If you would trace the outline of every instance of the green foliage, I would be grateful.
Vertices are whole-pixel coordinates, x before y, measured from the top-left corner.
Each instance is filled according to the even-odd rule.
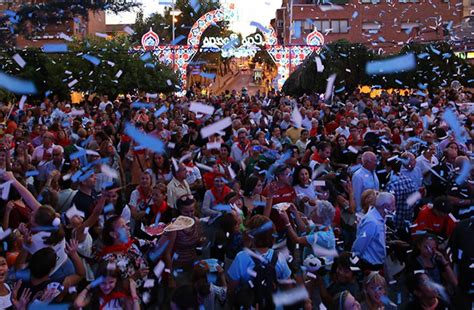
[[[30,1],[21,1],[24,3],[14,12],[9,12],[0,17],[0,24],[8,29],[8,31],[0,31],[0,46],[14,46],[15,38],[19,33],[27,38],[31,38],[42,33],[45,27],[52,24],[63,24],[67,26],[68,22],[74,18],[79,16],[87,20],[89,10],[96,11],[104,10],[116,13],[130,10],[141,5],[135,1],[125,0],[97,0],[93,1],[71,0],[63,0],[59,1],[45,1],[42,3],[37,3]]]
[[[22,70],[11,58],[15,51],[11,50],[0,54],[2,65],[1,70],[11,75],[34,81],[39,93],[35,96],[41,98],[47,92],[57,96],[62,99],[68,99],[72,90],[88,93],[106,94],[114,98],[117,94],[139,91],[154,93],[158,92],[169,93],[175,90],[174,84],[179,86],[178,76],[168,67],[158,63],[157,58],[146,61],[151,64],[146,67],[139,54],[129,54],[130,43],[126,37],[119,37],[110,41],[99,38],[94,38],[81,42],[74,42],[69,45],[69,52],[62,54],[47,54],[38,49],[28,49],[19,52],[27,64]],[[100,59],[100,64],[96,66],[82,57],[85,53]],[[78,82],[69,89],[68,84],[77,78]],[[119,78],[115,77],[120,69],[123,73]]]
[[[288,94],[294,94],[298,95],[307,94],[314,92],[324,92],[326,87],[328,77],[335,72],[337,75],[335,85],[336,94],[341,94],[352,91],[359,85],[364,83],[366,79],[364,72],[365,68],[365,64],[368,60],[373,59],[373,55],[361,44],[353,44],[345,40],[341,40],[327,45],[319,55],[325,68],[323,72],[318,73],[315,58],[315,54],[310,55],[289,77],[283,87],[283,91]]]
[[[340,40],[327,45],[320,54],[322,62],[325,67],[324,71],[320,73],[317,72],[314,54],[309,56],[289,77],[283,87],[283,91],[287,94],[300,96],[305,93],[324,92],[327,83],[327,79],[332,73],[336,73],[337,77],[334,88],[336,95],[351,93],[360,85],[370,85],[388,88],[427,89],[432,92],[439,88],[448,87],[453,80],[458,80],[464,85],[468,85],[474,81],[474,69],[466,61],[455,56],[453,51],[449,44],[443,42],[428,44],[413,43],[403,47],[398,55],[414,52],[417,57],[417,65],[416,70],[402,73],[370,76],[365,73],[365,67],[368,61],[389,58],[397,55],[383,56],[378,55],[361,44],[355,44],[344,40]]]

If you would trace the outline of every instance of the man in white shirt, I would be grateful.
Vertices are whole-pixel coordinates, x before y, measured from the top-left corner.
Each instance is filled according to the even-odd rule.
[[[431,178],[430,169],[432,169],[432,167],[436,166],[440,163],[439,162],[438,158],[435,156],[436,152],[436,145],[434,144],[430,144],[427,148],[427,149],[423,151],[421,155],[416,158],[416,166],[420,169],[423,176],[423,183],[426,187],[427,186],[431,185]]]
[[[283,115],[283,119],[280,125],[280,128],[285,131],[291,126],[291,115],[288,113],[284,113]]]
[[[247,130],[244,128],[240,128],[237,132],[237,137],[238,141],[233,144],[231,150],[231,157],[237,162],[241,162],[246,159],[249,155],[249,146],[250,144],[247,138]]]
[[[99,108],[101,111],[105,111],[106,108],[108,104],[112,105],[112,102],[109,100],[107,95],[104,95],[102,102],[101,103],[100,101]]]
[[[347,126],[347,122],[345,118],[343,116],[340,120],[339,125],[339,127],[335,130],[337,135],[342,135],[347,138],[349,137],[350,133],[349,127]]]
[[[50,160],[52,156],[51,155],[55,146],[53,143],[54,137],[52,133],[48,132],[47,132],[43,134],[42,139],[42,144],[34,149],[32,156],[32,160],[33,164],[35,164],[42,161],[46,161],[45,162]]]

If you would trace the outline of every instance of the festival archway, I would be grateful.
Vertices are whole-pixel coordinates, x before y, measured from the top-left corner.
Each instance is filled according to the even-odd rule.
[[[151,30],[142,36],[142,46],[137,49],[143,51],[152,51],[162,63],[172,66],[174,70],[178,71],[184,86],[186,86],[187,80],[187,67],[193,56],[199,51],[202,46],[201,38],[205,30],[211,25],[219,22],[232,20],[235,16],[235,12],[232,7],[220,8],[209,12],[200,17],[194,24],[189,33],[187,40],[187,45],[159,45],[159,37]],[[263,35],[264,41],[261,48],[267,51],[275,63],[278,71],[277,82],[278,89],[282,89],[281,88],[293,69],[300,65],[307,56],[314,52],[319,52],[324,43],[324,38],[322,34],[316,30],[310,33],[306,38],[306,45],[300,45],[284,46],[279,44],[273,27],[270,25],[264,29],[260,29]],[[230,44],[230,47],[216,46],[223,52],[235,52],[235,47]],[[228,38],[225,43],[231,43]]]

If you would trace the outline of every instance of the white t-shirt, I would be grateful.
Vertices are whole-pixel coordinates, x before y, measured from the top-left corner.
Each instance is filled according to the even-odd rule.
[[[112,105],[112,102],[108,101],[106,102],[102,102],[99,104],[99,108],[101,111],[105,111],[106,108],[108,104]]]
[[[122,303],[120,299],[114,299],[110,301],[101,309],[106,310],[120,310],[125,308],[123,306],[122,308]],[[101,297],[99,300],[99,304],[102,305],[103,301],[103,300]]]
[[[25,245],[25,247],[31,255],[37,252],[37,251],[46,247],[50,247],[56,252],[57,258],[56,264],[53,270],[50,275],[54,274],[68,259],[67,255],[65,251],[66,242],[64,238],[59,242],[55,245],[49,245],[45,244],[43,238],[48,238],[52,233],[42,231],[32,235],[32,241],[31,245]]]
[[[6,295],[2,296],[0,296],[0,309],[4,309],[8,308],[12,306],[11,297],[11,290],[9,286],[5,283],[4,284],[4,285],[8,292]]]

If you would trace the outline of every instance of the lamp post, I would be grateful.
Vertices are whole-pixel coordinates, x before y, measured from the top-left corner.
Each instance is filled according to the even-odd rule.
[[[170,11],[170,15],[172,16],[172,42],[174,42],[175,38],[175,22],[177,21],[176,17],[180,15],[182,12],[180,10],[176,10],[173,8],[174,9]]]

